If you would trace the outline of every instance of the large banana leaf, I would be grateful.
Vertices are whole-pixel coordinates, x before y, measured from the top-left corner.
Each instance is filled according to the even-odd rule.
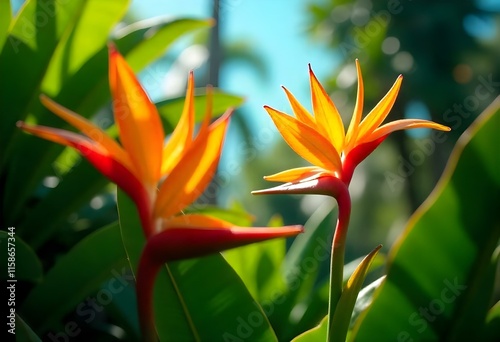
[[[355,341],[373,341],[374,337],[382,341],[396,340],[401,341],[472,341],[480,336],[484,328],[487,313],[491,305],[493,287],[497,261],[493,254],[500,237],[500,218],[498,214],[500,199],[500,156],[497,151],[500,144],[500,99],[497,99],[461,137],[437,186],[427,200],[411,219],[406,230],[391,252],[387,277],[375,295],[373,303],[364,316],[358,320],[353,336]],[[496,334],[488,333],[492,340],[500,340],[500,334],[497,328]]]

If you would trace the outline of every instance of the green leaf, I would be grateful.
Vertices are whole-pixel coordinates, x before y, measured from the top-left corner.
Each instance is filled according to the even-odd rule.
[[[364,287],[359,293],[352,313],[350,325],[350,329],[352,329],[360,316],[371,304],[373,300],[374,295],[377,289],[378,289],[385,279],[385,276],[383,276]],[[371,268],[373,268],[373,264],[375,263],[378,256],[380,256],[379,252],[372,262]]]
[[[486,320],[486,324],[481,336],[480,340],[485,342],[488,341],[492,342],[497,341],[500,334],[500,300],[489,310]]]
[[[285,255],[285,239],[276,239],[241,247],[223,252],[224,257],[244,282],[247,288],[254,298],[258,300],[265,310],[268,318],[273,322],[274,314],[274,306],[279,304],[286,290],[285,284],[281,274],[281,265]]]
[[[127,61],[134,71],[137,72],[142,69],[151,62],[163,55],[167,47],[180,37],[197,29],[209,27],[213,25],[213,20],[209,19],[202,20],[185,18],[172,20],[166,17],[160,17],[146,20],[129,25],[119,30],[115,34],[117,47],[122,53],[127,55]]]
[[[63,41],[54,56],[44,82],[42,91],[54,97],[56,101],[85,117],[90,117],[109,100],[110,93],[108,88],[106,35],[121,15],[128,1],[106,2],[97,1],[90,1],[86,11],[70,35],[70,39]],[[6,222],[17,222],[16,218],[25,202],[43,177],[56,171],[57,166],[54,161],[63,149],[58,145],[22,134],[22,140],[17,142],[15,157],[9,166],[9,180],[6,192],[6,196],[12,199],[6,212],[9,216]],[[65,202],[68,208],[75,208],[88,201],[106,184],[102,176],[94,172],[87,173],[89,168],[86,162],[80,163],[80,159],[71,158],[64,153],[60,155],[76,164],[70,175],[61,182],[57,188],[51,191],[51,202],[41,201],[34,209],[35,215],[31,215],[20,225],[22,230],[33,226],[34,218],[41,218],[43,222],[36,224],[44,228],[44,232],[38,232],[35,243],[39,247],[58,227],[57,220],[67,214],[51,203]],[[135,39],[128,39],[127,52],[133,51],[137,56],[141,56],[141,65],[153,61],[157,56],[158,49],[166,50],[174,40],[187,32],[207,25],[206,20],[186,20],[180,19],[157,26],[142,26],[148,33],[139,37],[132,31],[121,31],[124,35],[118,40],[118,44],[130,34]],[[61,120],[40,105],[37,98],[33,106],[36,118],[47,125],[60,126]],[[94,21],[88,15],[94,12],[102,13],[108,19],[101,22],[98,31]],[[64,62],[73,50],[79,50],[79,58],[70,65]],[[142,39],[147,39],[156,41],[156,49],[150,49],[148,44],[142,44]],[[109,125],[108,119],[102,118],[96,122],[100,127]],[[168,39],[160,41],[157,35],[171,34]],[[67,193],[78,193],[80,196],[68,196]],[[41,166],[32,169],[33,163]]]
[[[500,141],[498,130],[500,126],[500,99],[497,99],[461,137],[438,184],[427,200],[412,217],[405,232],[389,255],[389,267],[386,281],[382,284],[365,316],[356,323],[354,339],[358,341],[372,341],[374,335],[381,340],[475,340],[482,329],[491,300],[493,282],[488,283],[484,280],[492,277],[491,258],[500,238],[500,217],[497,212],[500,201],[500,162],[498,152]]]
[[[47,196],[35,206],[25,218],[18,226],[27,240],[33,248],[38,248],[57,231],[58,225],[73,212],[77,210],[86,203],[108,183],[110,182],[103,176],[91,165],[87,161],[83,161],[79,167],[73,169],[62,178],[58,178],[59,182],[58,186],[48,192]],[[64,206],[55,206],[54,203],[64,203]]]
[[[195,213],[207,215],[215,217],[232,223],[235,225],[244,227],[245,226],[251,226],[254,219],[252,215],[238,208],[230,209],[226,209],[211,205],[199,205],[195,204],[196,210],[188,208],[183,212],[187,213]]]
[[[297,324],[302,320],[303,310],[296,311],[292,314],[294,308],[308,301],[310,294],[316,291],[316,287],[321,268],[327,273],[331,247],[331,240],[334,229],[334,220],[336,212],[336,205],[328,202],[318,208],[304,225],[304,233],[296,237],[286,255],[283,271],[288,290],[285,296],[285,300],[281,305],[276,306],[275,319],[281,321],[275,325],[278,337],[289,340],[310,326],[304,327]]]
[[[12,11],[11,7],[10,0],[0,0],[0,53],[3,48],[5,41],[8,36],[8,30],[11,23],[12,17]]]
[[[109,98],[107,75],[107,59],[106,36],[101,32],[108,32],[121,15],[125,4],[123,0],[119,2],[111,2],[118,8],[113,9],[111,3],[105,2],[90,3],[88,11],[108,14],[107,26],[96,30],[94,21],[81,18],[71,36],[75,38],[59,46],[78,45],[82,51],[86,51],[86,59],[79,57],[80,68],[67,66],[63,61],[68,57],[64,57],[71,49],[61,48],[57,50],[44,82],[43,92],[54,95],[57,101],[85,116],[89,116]],[[57,219],[67,216],[67,210],[61,212],[52,202],[66,201],[68,210],[73,210],[82,204],[89,201],[107,182],[98,173],[89,170],[89,165],[85,162],[78,164],[80,160],[76,159],[77,163],[69,176],[64,178],[57,188],[51,191],[50,201],[44,200],[35,207],[34,214],[27,217],[25,222],[21,223],[20,228],[32,227],[34,222],[38,222],[39,227],[44,227],[43,232],[38,231],[34,242],[37,247],[57,228]],[[11,166],[11,173],[16,175],[8,185],[8,196],[18,204],[17,208],[10,208],[9,213],[17,213],[28,195],[32,192],[42,176],[54,171],[57,166],[52,162],[63,148],[54,144],[32,137],[25,137],[25,144],[17,152],[17,156]],[[135,39],[127,46],[142,55],[143,60],[149,63],[155,58],[151,51],[143,51],[140,39]],[[45,124],[57,126],[60,121],[55,115],[38,105],[37,117],[43,117]],[[182,19],[165,25],[162,30],[177,34],[183,32],[177,25],[187,27]],[[165,50],[172,42],[172,38],[157,45]],[[44,165],[33,172],[31,167],[33,163]],[[153,38],[159,33],[149,26]],[[80,196],[68,196],[68,193],[78,193]],[[95,9],[96,4],[103,7]],[[64,84],[58,79],[65,79]],[[88,74],[95,75],[89,79]],[[97,37],[90,35],[89,30]],[[96,90],[103,86],[104,90]],[[88,41],[94,42],[89,46]],[[12,217],[9,221],[16,221]],[[40,218],[42,222],[35,221]],[[198,26],[193,24],[193,29]],[[64,74],[60,69],[65,69]],[[98,124],[103,124],[100,120]]]
[[[127,337],[132,341],[139,341],[141,336],[139,324],[139,320],[137,306],[137,299],[134,285],[122,288],[124,290],[114,294],[113,300],[106,309],[107,313],[116,321],[118,326],[124,329],[127,333]]]
[[[0,265],[0,279],[7,279],[26,280],[35,282],[40,280],[43,272],[41,263],[37,256],[30,246],[28,245],[15,234],[15,228],[9,226],[8,231],[0,231],[0,248],[2,257]],[[9,277],[9,266],[14,266],[14,277]],[[8,260],[13,257],[12,261]]]
[[[81,309],[86,297],[98,289],[105,280],[112,278],[114,285],[119,284],[126,286],[131,279],[127,278],[127,262],[120,235],[118,222],[98,230],[85,238],[66,254],[60,258],[53,268],[49,270],[43,281],[31,291],[21,308],[22,315],[37,332],[45,331],[59,322],[69,312],[74,309],[86,311]],[[112,284],[108,284],[111,290]]]
[[[345,286],[349,279],[355,271],[356,269],[363,260],[366,257],[360,257],[356,259],[351,261],[344,266],[343,282],[344,286]],[[385,254],[381,253],[377,253],[374,257],[370,264],[369,271],[373,271],[378,268],[386,264],[386,258]]]
[[[340,298],[337,304],[334,315],[330,322],[329,341],[338,341],[342,342],[346,340],[346,338],[352,314],[359,292],[368,272],[371,263],[382,246],[379,245],[363,259],[351,276],[343,290]]]
[[[6,115],[1,115],[2,123],[0,127],[0,159],[2,166],[5,161],[6,151],[15,129],[15,122],[26,117],[30,106],[36,97],[46,70],[61,38],[71,30],[86,4],[84,0],[50,2],[31,0],[22,7],[15,19],[6,44],[0,54],[0,71],[3,90],[0,94],[0,107]]]
[[[172,132],[178,121],[180,119],[185,99],[184,97],[177,97],[179,98],[165,100],[157,103],[158,110],[162,118],[163,124],[166,132]],[[245,101],[242,97],[225,93],[214,89],[213,96],[213,100],[212,115],[215,117],[221,115],[229,108],[235,108],[241,105]],[[205,89],[202,94],[199,93],[195,95],[195,114],[196,122],[201,121],[204,117],[206,105],[206,100]]]
[[[294,342],[313,342],[326,341],[327,335],[328,319],[327,315],[317,327],[311,329],[299,335],[292,340]]]
[[[60,127],[63,121],[41,105],[38,97],[40,93],[46,94],[59,103],[78,112],[81,103],[86,100],[86,94],[94,88],[99,75],[107,75],[107,57],[106,50],[107,34],[121,18],[128,6],[129,0],[108,1],[88,0],[78,8],[78,12],[66,28],[67,32],[54,42],[49,42],[55,46],[46,56],[36,53],[29,62],[30,68],[21,65],[24,71],[31,73],[33,65],[44,65],[32,87],[24,87],[18,91],[23,92],[29,104],[25,109],[25,113],[16,119],[23,119],[29,113],[28,119],[49,126]],[[6,187],[6,196],[11,199],[10,209],[6,210],[8,222],[17,222],[17,218],[23,206],[44,175],[51,173],[51,164],[63,148],[53,143],[29,136],[18,129],[10,147],[11,157],[8,172],[8,181]],[[47,8],[37,17],[50,16],[51,4],[40,4],[40,8]],[[11,61],[17,66],[21,61]],[[88,117],[90,113],[80,113]],[[42,167],[32,168],[34,164]],[[57,12],[65,10],[56,8]],[[26,52],[19,51],[20,56]],[[23,73],[16,76],[23,77]],[[31,1],[29,6],[36,1]]]
[[[315,324],[323,317],[327,315],[329,291],[329,280],[327,277],[321,285],[316,287],[309,295],[304,304],[306,308],[300,320],[296,325],[302,330],[307,329]],[[350,325],[352,326],[361,312],[364,311],[371,301],[374,291],[380,284],[380,282],[374,282],[361,290],[356,301]],[[362,262],[363,257],[354,260],[345,265],[343,281],[344,287],[358,265]],[[373,258],[368,271],[370,272],[385,264],[385,256],[378,252],[374,258]]]
[[[157,330],[161,341],[186,341],[195,340],[208,341],[217,340],[236,341],[240,340],[273,341],[277,340],[261,308],[253,299],[241,280],[220,254],[215,254],[207,257],[168,263],[156,279],[154,298],[154,304]],[[136,271],[140,254],[145,243],[136,209],[133,203],[122,191],[118,191],[118,204],[123,241],[133,270]]]
[[[41,339],[36,335],[28,324],[17,314],[16,313],[15,324],[15,331],[16,341],[37,342],[41,342]]]

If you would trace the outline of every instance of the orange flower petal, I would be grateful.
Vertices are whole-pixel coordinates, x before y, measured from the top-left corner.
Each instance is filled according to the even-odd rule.
[[[264,107],[274,122],[277,128],[289,146],[298,154],[303,158],[312,164],[330,171],[336,171],[341,170],[341,162],[339,154],[328,140],[313,128],[292,117],[265,105]]]
[[[317,79],[312,70],[309,64],[310,82],[312,100],[312,104],[317,128],[322,134],[324,136],[329,139],[339,154],[344,145],[345,134],[344,127],[341,117],[336,107],[333,102]]]
[[[40,98],[43,105],[55,114],[68,123],[79,130],[88,137],[100,145],[130,170],[135,172],[128,156],[125,151],[115,140],[111,138],[100,128],[85,118],[58,104],[46,96],[42,94]]]
[[[100,150],[103,154],[105,151],[105,149],[94,141],[87,137],[80,134],[69,131],[56,128],[39,125],[30,125],[25,123],[19,120],[16,124],[19,128],[36,136],[65,146],[74,147],[77,145],[84,145],[88,147],[86,148]]]
[[[353,114],[346,136],[345,146],[344,149],[344,153],[348,153],[354,146],[357,138],[358,132],[358,128],[361,121],[363,109],[364,97],[364,88],[361,70],[360,65],[358,60],[356,59],[355,63],[356,65],[358,83],[357,90],[357,94],[355,106]]]
[[[271,175],[263,177],[266,181],[282,182],[294,182],[299,181],[324,172],[329,172],[322,168],[314,166],[306,167],[295,168],[287,170]]]
[[[210,216],[201,214],[188,214],[184,215],[179,215],[171,218],[165,221],[163,225],[162,229],[167,229],[171,227],[175,227],[180,228],[185,227],[208,228],[229,228],[234,227],[234,224],[224,220]]]
[[[388,92],[374,108],[370,112],[363,120],[359,126],[359,130],[357,140],[361,141],[365,141],[368,135],[370,135],[385,119],[394,105],[396,99],[403,79],[401,74],[397,79],[394,84]]]
[[[72,132],[55,128],[42,126],[32,126],[20,121],[16,125],[27,132],[39,137],[56,143],[75,148],[101,173],[125,191],[134,201],[137,205],[139,209],[141,217],[144,223],[148,223],[143,220],[149,220],[149,211],[146,206],[149,206],[149,198],[141,183],[131,171],[104,148],[92,140],[85,136]]]
[[[180,211],[200,196],[214,175],[219,160],[223,142],[230,115],[229,111],[209,127],[208,131],[201,131],[191,145],[188,151],[184,154],[179,162],[161,185],[155,205],[154,214],[157,217],[169,218]]]
[[[376,129],[373,133],[366,137],[365,141],[360,142],[360,143],[372,141],[389,134],[395,131],[402,130],[420,128],[425,128],[434,129],[442,131],[449,131],[452,129],[447,126],[442,125],[431,121],[418,119],[403,119],[390,122]]]
[[[161,173],[163,176],[169,173],[178,162],[181,157],[183,152],[189,147],[193,139],[193,132],[195,123],[194,106],[194,76],[192,70],[189,74],[187,89],[184,105],[180,120],[168,141],[163,150],[163,161]]]
[[[162,124],[156,108],[140,85],[132,70],[121,55],[111,46],[110,50],[109,73],[110,85],[112,94],[115,119],[119,129],[121,142],[139,173],[143,181],[151,187],[155,186],[160,178],[164,134]]]
[[[210,123],[212,115],[213,101],[213,90],[211,86],[208,86],[206,90],[207,91],[206,96],[206,102],[205,115],[203,120],[200,126],[197,136],[202,136],[207,134],[210,129]],[[231,115],[229,114],[234,110],[230,107],[227,111],[227,115]]]
[[[309,126],[314,127],[316,126],[315,120],[313,116],[298,102],[291,92],[290,92],[284,87],[282,87],[286,94],[292,108],[294,114],[297,119],[302,122]]]

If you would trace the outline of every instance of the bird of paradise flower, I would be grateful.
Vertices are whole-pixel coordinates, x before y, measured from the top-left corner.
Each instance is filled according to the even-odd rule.
[[[283,87],[292,109],[294,117],[268,106],[264,106],[286,143],[301,157],[312,164],[312,166],[293,168],[263,178],[269,181],[286,183],[275,187],[251,192],[255,194],[322,194],[331,196],[337,199],[339,211],[333,239],[330,272],[330,292],[327,337],[328,341],[345,339],[351,314],[355,301],[369,264],[381,246],[378,247],[364,259],[344,289],[342,282],[346,239],[351,210],[351,202],[348,188],[355,168],[383,142],[389,134],[395,131],[417,128],[428,128],[449,132],[449,127],[431,121],[416,119],[397,120],[382,125],[394,105],[403,79],[401,74],[389,91],[371,111],[362,119],[364,95],[364,85],[359,61],[355,60],[358,83],[354,112],[347,133],[337,108],[309,66],[310,83],[313,115],[299,103],[289,90]],[[342,306],[342,310],[336,310],[337,306]]]
[[[160,117],[154,104],[150,100],[126,61],[114,47],[110,45],[109,64],[109,80],[113,100],[114,118],[119,132],[120,144],[93,123],[42,95],[41,100],[46,107],[74,127],[80,130],[82,134],[56,128],[28,124],[21,121],[17,124],[21,129],[34,135],[57,143],[75,148],[99,171],[123,190],[134,202],[138,210],[143,231],[147,241],[141,256],[136,277],[139,317],[144,340],[156,340],[156,335],[152,302],[154,280],[162,264],[168,261],[197,257],[235,247],[274,238],[293,236],[303,231],[301,226],[287,226],[274,228],[236,227],[229,222],[209,215],[193,213],[184,214],[183,209],[195,201],[207,186],[215,174],[232,110],[230,109],[217,120],[211,124],[211,95],[209,91],[204,119],[195,136],[194,99],[194,75],[190,72],[184,107],[178,124],[166,143],[165,136]]]

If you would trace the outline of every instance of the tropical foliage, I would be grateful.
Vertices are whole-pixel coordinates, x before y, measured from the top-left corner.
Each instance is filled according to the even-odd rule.
[[[387,340],[409,341],[468,340],[495,341],[500,339],[499,237],[500,161],[497,150],[500,145],[500,100],[497,96],[498,60],[491,60],[496,50],[469,37],[456,46],[451,37],[440,61],[446,68],[423,68],[436,44],[424,45],[430,31],[419,30],[417,41],[407,38],[416,17],[434,18],[441,12],[429,3],[386,8],[376,1],[369,21],[359,19],[366,5],[344,0],[309,4],[310,34],[324,38],[345,57],[345,64],[335,75],[350,73],[357,78],[347,87],[338,82],[320,82],[310,68],[311,103],[300,102],[285,88],[291,111],[268,101],[265,108],[285,141],[304,162],[277,144],[270,164],[268,152],[257,150],[254,161],[237,177],[242,188],[263,185],[257,181],[273,168],[266,180],[284,183],[254,194],[269,194],[252,198],[267,210],[249,213],[241,203],[221,204],[214,190],[222,181],[217,169],[224,147],[242,136],[249,141],[252,132],[238,107],[244,102],[245,86],[238,95],[201,83],[203,69],[184,75],[186,94],[175,98],[153,97],[144,92],[141,75],[166,55],[178,40],[201,42],[216,23],[211,19],[161,17],[139,23],[127,15],[130,0],[25,1],[14,12],[15,2],[0,0],[0,251],[0,274],[7,288],[5,330],[19,341],[323,341],[360,341]],[[375,178],[367,169],[376,168],[379,156],[392,153],[387,146],[404,141],[407,150],[423,144],[435,160],[448,145],[454,145],[439,181],[424,203],[416,210],[392,246],[379,246],[392,239],[376,240],[371,233],[351,229],[361,225],[371,228],[379,222],[364,217],[371,210],[387,217],[376,203],[383,195],[377,190],[357,196],[355,168]],[[485,109],[481,115],[463,116],[457,128],[453,102],[479,96],[484,99],[476,109]],[[404,88],[396,72],[406,64],[390,38],[395,38],[421,69],[406,69]],[[304,220],[296,201],[318,193],[324,201]],[[346,106],[338,105],[338,87],[356,96],[349,125],[344,126]],[[400,116],[414,100],[427,103],[430,117]],[[450,23],[473,11],[465,5],[456,5],[453,14],[440,17]],[[410,139],[396,131],[426,127],[426,139]],[[265,71],[265,61],[240,51],[234,55]],[[488,95],[464,80],[470,70],[486,75],[477,78]],[[381,28],[362,45],[359,38],[376,25]],[[440,95],[444,88],[454,93],[450,104]],[[488,65],[477,63],[467,70],[468,58],[488,61]],[[225,133],[232,124],[238,125],[239,137]],[[266,227],[253,227],[254,221],[266,221]],[[410,174],[413,191],[418,183]]]

